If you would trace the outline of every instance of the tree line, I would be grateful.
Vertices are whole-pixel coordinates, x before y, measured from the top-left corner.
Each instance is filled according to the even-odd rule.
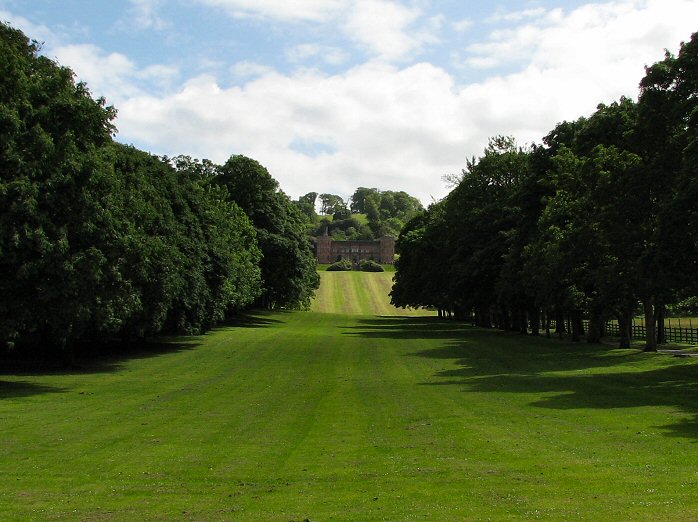
[[[322,235],[325,231],[336,240],[374,240],[386,235],[397,236],[405,223],[424,210],[420,200],[403,191],[380,190],[376,188],[358,187],[347,202],[340,196],[335,194],[311,192],[299,198],[296,203],[308,219],[310,224],[309,231],[312,236]],[[320,209],[319,215],[315,209],[319,203]],[[359,215],[365,216],[365,220],[359,219]]]
[[[667,52],[664,59],[646,68],[637,102],[627,98],[599,107],[592,115],[556,125],[539,144],[520,148],[511,137],[492,137],[482,156],[467,163],[449,195],[407,223],[396,244],[400,255],[391,299],[397,306],[438,307],[442,314],[476,318],[477,325],[537,333],[554,321],[561,332],[568,324],[572,338],[578,341],[583,332],[582,318],[588,318],[587,341],[599,342],[606,319],[617,318],[621,333],[620,346],[629,347],[631,319],[641,309],[648,331],[645,349],[653,352],[662,340],[663,315],[667,305],[698,295],[698,33],[682,45],[677,57]]]
[[[17,351],[32,344],[71,355],[76,341],[107,335],[133,340],[162,332],[202,332],[230,315],[251,306],[306,308],[319,284],[312,247],[305,232],[305,220],[300,210],[281,190],[266,168],[248,157],[232,156],[223,166],[186,157],[158,157],[114,141],[116,111],[101,98],[94,101],[85,83],[75,83],[73,72],[40,55],[40,45],[6,24],[0,24],[0,296],[0,343]]]

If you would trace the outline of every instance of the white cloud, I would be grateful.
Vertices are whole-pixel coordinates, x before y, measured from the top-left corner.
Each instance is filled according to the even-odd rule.
[[[546,14],[546,9],[538,7],[540,8],[535,8],[516,11],[507,11],[499,8],[494,14],[486,20],[491,23],[510,22],[520,22],[520,21],[532,18],[540,18]]]
[[[271,73],[274,71],[271,67],[250,61],[242,61],[236,63],[231,67],[231,71],[236,78],[241,79],[247,79],[260,76]]]
[[[176,94],[160,99],[147,96],[135,97],[120,106],[118,126],[125,135],[162,154],[185,153],[222,162],[235,153],[247,154],[266,165],[290,195],[299,195],[312,190],[348,194],[359,185],[408,190],[428,201],[429,195],[442,196],[440,176],[464,160],[463,144],[470,132],[462,123],[466,116],[458,105],[458,96],[452,93],[452,79],[442,70],[426,63],[402,69],[371,62],[334,77],[306,70],[291,76],[270,73],[243,86],[224,90],[212,76],[201,76],[187,83]]]
[[[445,19],[440,14],[422,21],[423,13],[419,8],[408,6],[398,0],[298,0],[291,2],[284,0],[197,0],[206,5],[223,9],[235,18],[252,17],[268,19],[284,22],[311,22],[328,24],[334,26],[348,38],[370,54],[384,60],[403,60],[420,51],[424,45],[437,42],[435,35]],[[338,49],[325,47],[327,63],[336,64],[345,62],[348,54]],[[302,45],[289,51],[289,60],[299,61],[310,56],[307,52],[309,48]]]
[[[152,89],[167,92],[179,80],[180,72],[176,67],[160,64],[140,68],[126,56],[120,53],[108,53],[93,44],[82,44],[80,45],[64,45],[51,49],[50,55],[55,58],[58,63],[69,66],[81,81],[86,81],[89,89],[95,97],[104,96],[110,104],[114,104],[118,108],[125,100],[143,95],[148,86]]]
[[[196,0],[200,3],[214,7],[222,8],[232,16],[237,18],[252,17],[259,17],[291,21],[305,21],[320,22],[327,21],[335,17],[337,13],[343,10],[347,4],[347,0],[296,0],[292,1],[284,0]]]
[[[425,28],[415,28],[414,24],[421,18],[422,12],[415,7],[411,8],[397,2],[389,0],[356,0],[343,26],[346,35],[363,46],[370,52],[383,59],[392,60],[401,60],[421,50],[424,44],[437,42],[432,30]],[[438,22],[440,18],[436,18],[433,22]]]
[[[125,27],[134,27],[138,29],[145,30],[151,29],[156,30],[161,30],[165,29],[170,25],[163,18],[158,15],[159,8],[162,2],[161,0],[128,0],[132,5],[130,12],[130,18],[128,22],[120,24]]]
[[[492,42],[505,46],[508,53],[521,46],[524,65],[515,73],[487,78],[476,84],[457,86],[448,71],[425,62],[404,68],[373,60],[340,74],[330,75],[306,69],[287,76],[268,70],[242,87],[224,89],[213,76],[199,76],[166,98],[135,96],[120,106],[119,126],[124,135],[161,154],[185,153],[221,162],[234,153],[245,153],[266,165],[288,193],[296,196],[312,190],[347,195],[358,185],[407,190],[427,203],[431,196],[441,197],[448,191],[441,181],[441,175],[460,171],[467,157],[480,154],[490,135],[513,134],[521,144],[540,140],[557,122],[589,114],[599,102],[611,102],[623,94],[634,96],[645,65],[661,59],[663,47],[674,48],[691,33],[692,15],[683,21],[663,13],[668,1],[677,12],[692,13],[696,9],[688,0],[669,0],[588,5],[566,14],[554,10],[534,24],[527,22],[492,36]],[[395,57],[414,46],[397,38],[397,43],[387,44],[379,51]],[[499,60],[494,48],[479,48],[479,59]],[[403,16],[395,25],[402,31],[417,15]],[[319,48],[309,47],[294,50],[301,56],[314,56]]]
[[[135,77],[151,82],[163,89],[169,89],[180,76],[180,72],[178,68],[160,64],[149,66],[135,73]]]
[[[587,4],[567,13],[560,9],[554,9],[543,13],[535,9],[536,18],[520,25],[492,31],[488,41],[471,45],[468,49],[470,54],[466,65],[477,68],[488,68],[518,63],[543,68],[576,69],[582,77],[585,71],[594,76],[598,70],[604,70],[607,64],[612,64],[607,84],[614,84],[616,78],[623,76],[640,78],[643,73],[643,65],[656,59],[662,47],[675,47],[679,39],[685,38],[695,30],[694,20],[698,19],[698,2],[691,0],[626,0],[606,3]],[[509,20],[526,19],[525,13],[507,15]]]
[[[474,24],[473,20],[469,19],[464,19],[452,22],[452,26],[456,32],[462,33],[467,31],[472,28]]]
[[[132,96],[140,94],[139,89],[133,84],[132,80],[136,73],[136,66],[128,57],[119,53],[106,53],[95,45],[85,44],[81,45],[66,45],[53,49],[52,53],[59,63],[70,66],[80,79],[87,82],[90,89],[96,96],[109,93],[110,103],[120,101]]]
[[[293,46],[286,51],[286,57],[289,62],[294,63],[301,63],[307,60],[316,58],[325,63],[331,65],[340,65],[349,59],[349,54],[341,48],[310,43]]]
[[[334,76],[303,67],[292,74],[282,74],[267,66],[242,60],[230,69],[242,81],[240,86],[227,88],[217,76],[198,73],[173,89],[180,71],[163,65],[140,68],[126,56],[87,45],[62,45],[51,52],[60,62],[73,68],[97,95],[104,94],[120,109],[117,124],[123,140],[159,154],[186,154],[223,163],[233,153],[247,154],[267,166],[286,192],[295,197],[313,190],[348,195],[359,185],[406,190],[428,203],[431,195],[441,197],[448,191],[441,181],[442,174],[459,172],[468,157],[480,154],[490,135],[513,134],[521,144],[540,140],[557,122],[589,114],[599,102],[611,102],[623,94],[634,96],[646,65],[662,58],[664,47],[676,50],[680,41],[689,38],[698,15],[698,2],[687,0],[630,0],[586,5],[572,11],[552,10],[534,17],[509,15],[503,28],[496,28],[481,45],[469,47],[470,58],[493,66],[518,64],[515,72],[484,77],[477,83],[458,85],[453,74],[429,62],[399,67],[389,62],[418,52],[443,19],[426,19],[419,10],[380,0],[353,1],[342,26],[348,32],[357,23],[354,38],[382,60],[372,60]],[[319,59],[332,48],[311,42],[288,50],[287,58],[298,63]],[[328,16],[315,2],[308,2],[304,20]],[[161,95],[143,83],[170,85]],[[426,36],[412,35],[415,26],[428,26]],[[253,4],[269,9],[272,1]],[[230,1],[240,8],[247,3]]]

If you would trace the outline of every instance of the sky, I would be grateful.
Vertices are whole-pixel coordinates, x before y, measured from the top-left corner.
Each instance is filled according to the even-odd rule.
[[[337,194],[347,199],[358,186],[407,191],[426,205],[445,196],[451,188],[443,177],[459,173],[469,159],[480,155],[492,135],[512,135],[522,147],[539,141],[559,122],[591,114],[599,103],[611,103],[623,96],[636,99],[644,67],[662,59],[666,48],[673,53],[698,29],[698,0],[518,0],[30,0],[0,0],[0,19],[43,44],[43,54],[72,69],[95,96],[118,108],[116,140],[158,155],[174,156],[182,154],[223,164],[233,154],[243,154],[260,161],[293,199],[309,192]]]

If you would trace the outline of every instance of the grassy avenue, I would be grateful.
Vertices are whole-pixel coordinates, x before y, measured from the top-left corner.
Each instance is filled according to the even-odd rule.
[[[91,358],[74,372],[0,372],[0,520],[429,520],[694,520],[698,518],[698,360],[487,331],[389,307],[386,296],[392,274],[324,273],[321,290],[311,312],[253,313],[201,337],[168,339],[128,356]]]

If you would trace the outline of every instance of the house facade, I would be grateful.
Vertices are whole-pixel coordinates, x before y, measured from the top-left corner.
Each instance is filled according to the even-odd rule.
[[[326,233],[316,238],[316,255],[318,263],[325,264],[330,264],[340,260],[348,260],[355,264],[362,260],[372,260],[384,264],[393,264],[395,255],[395,239],[390,236],[384,236],[377,240],[358,240],[336,241]]]

